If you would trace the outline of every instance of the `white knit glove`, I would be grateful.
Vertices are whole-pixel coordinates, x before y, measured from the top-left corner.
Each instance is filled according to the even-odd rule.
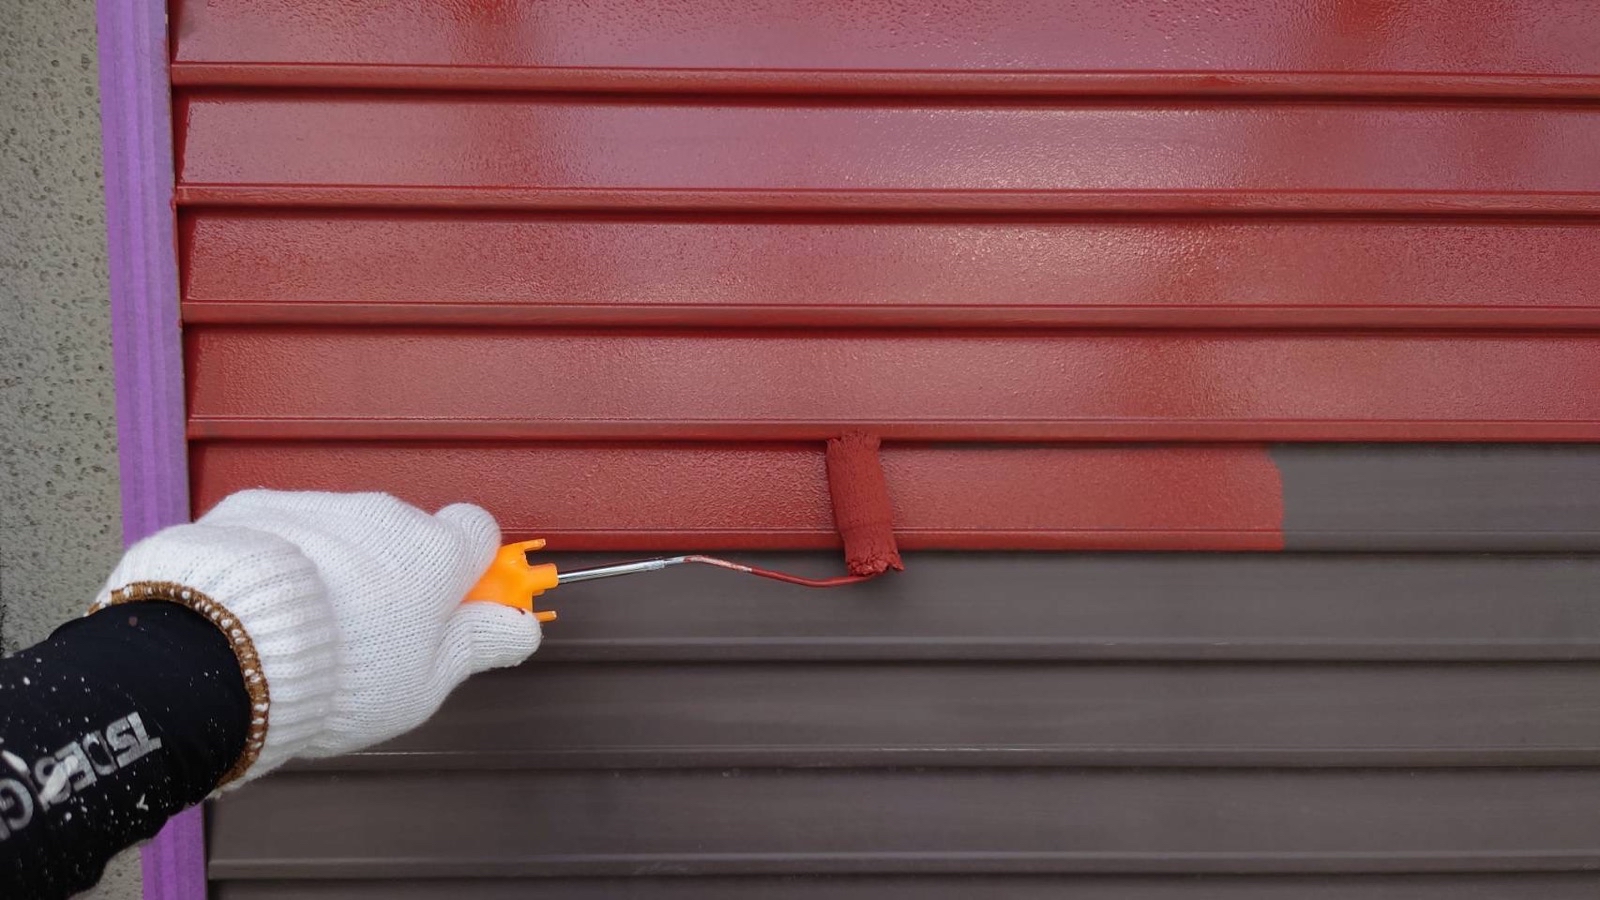
[[[254,489],[229,496],[196,523],[168,528],[128,549],[94,606],[148,599],[180,601],[206,615],[230,636],[255,707],[246,752],[224,782],[238,784],[272,770],[292,758],[330,756],[354,751],[403,733],[428,719],[454,687],[474,672],[523,662],[539,645],[541,633],[536,617],[495,603],[460,602],[494,557],[500,532],[489,513],[468,504],[451,505],[433,516],[386,494],[289,493]]]

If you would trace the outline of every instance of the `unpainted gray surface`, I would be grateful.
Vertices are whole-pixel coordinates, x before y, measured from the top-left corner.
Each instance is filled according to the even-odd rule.
[[[1489,873],[1470,875],[1299,876],[965,876],[890,876],[843,878],[725,877],[704,878],[661,876],[620,879],[570,879],[402,881],[231,882],[219,886],[215,900],[420,900],[449,896],[453,900],[775,900],[977,900],[1290,900],[1591,900],[1600,893],[1600,874],[1506,875]]]
[[[1145,768],[1069,769],[927,768],[831,769],[827,768],[294,774],[279,778],[272,793],[244,791],[215,808],[210,868],[215,877],[271,877],[294,869],[307,876],[429,878],[611,876],[653,871],[681,875],[790,874],[1279,874],[1589,870],[1600,865],[1600,769],[1272,770]]]
[[[1600,551],[1600,445],[1554,445],[1282,444],[1271,447],[1271,456],[1280,470],[1284,497],[1284,530],[1287,549],[1414,551]]]
[[[1592,600],[1600,558],[1583,555],[1330,554],[1227,555],[911,554],[907,572],[856,591],[812,592],[694,568],[565,589],[549,598],[563,612],[545,650],[526,666],[470,680],[423,729],[362,755],[293,767],[213,804],[211,873],[230,900],[362,897],[674,897],[990,896],[1324,898],[1575,897],[1593,894],[1600,862],[1600,610]],[[822,570],[826,554],[765,559]]]
[[[718,571],[685,567],[633,578],[594,582],[548,596],[561,615],[532,666],[562,661],[999,660],[1480,660],[1600,659],[1600,606],[1594,600],[1600,557],[1548,555],[923,553],[902,573],[845,591],[806,591]],[[742,555],[757,564],[822,574],[840,566],[831,554]],[[554,558],[580,566],[603,558]]]
[[[4,430],[0,491],[0,646],[7,652],[36,642],[67,618],[79,614],[114,561],[121,544],[110,351],[96,57],[94,0],[0,0],[0,374],[0,425]],[[114,864],[93,898],[123,900],[139,896],[137,857],[130,853]]]
[[[368,754],[317,762],[317,768],[360,771],[439,768],[544,769],[601,765],[618,768],[938,765],[966,767],[1175,765],[1229,767],[1547,765],[1600,765],[1600,664],[1497,665],[1352,663],[1073,664],[968,661],[897,663],[532,665],[476,679],[429,725]]]

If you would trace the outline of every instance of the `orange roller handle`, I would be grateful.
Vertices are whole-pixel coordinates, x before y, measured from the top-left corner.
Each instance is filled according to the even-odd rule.
[[[559,584],[559,575],[555,564],[533,564],[528,561],[527,553],[545,548],[546,541],[539,539],[502,546],[483,575],[466,596],[465,601],[494,602],[533,614],[541,623],[553,621],[558,617],[553,610],[534,610],[534,599]]]

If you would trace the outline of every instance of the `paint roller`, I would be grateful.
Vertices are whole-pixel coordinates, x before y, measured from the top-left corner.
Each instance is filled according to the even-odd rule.
[[[534,610],[533,600],[547,591],[568,584],[655,571],[684,564],[704,565],[815,589],[861,583],[891,570],[904,570],[893,533],[891,501],[879,457],[879,439],[864,433],[848,433],[827,442],[826,469],[835,524],[843,542],[848,574],[831,578],[811,578],[705,555],[682,555],[585,568],[560,570],[552,563],[536,563],[532,557],[547,544],[541,539],[501,546],[485,574],[467,595],[466,601],[493,601],[532,613],[543,623],[556,619],[554,610]]]

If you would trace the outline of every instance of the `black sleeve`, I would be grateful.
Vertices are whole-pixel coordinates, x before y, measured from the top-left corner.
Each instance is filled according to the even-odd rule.
[[[246,741],[250,707],[239,665],[224,635],[202,616],[171,602],[143,602],[118,605],[62,626],[48,640],[0,661],[0,898],[63,898],[94,886],[111,856],[134,843],[154,836],[169,816],[204,799],[239,756]]]

